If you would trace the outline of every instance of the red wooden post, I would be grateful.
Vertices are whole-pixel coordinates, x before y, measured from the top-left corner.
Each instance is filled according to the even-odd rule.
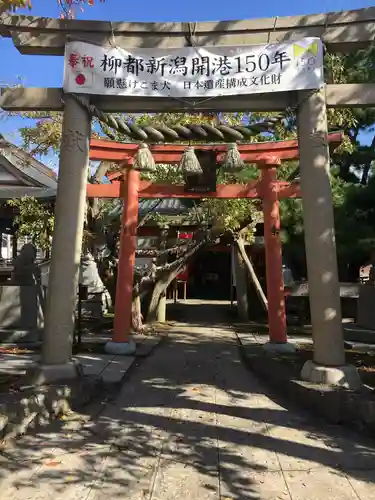
[[[131,328],[132,314],[132,300],[133,278],[135,259],[136,254],[138,214],[138,200],[140,177],[139,172],[130,168],[125,175],[123,189],[121,193],[123,198],[123,208],[121,226],[119,257],[117,274],[114,328],[112,341],[119,343],[128,342]]]
[[[279,231],[280,231],[280,223],[279,204],[276,181],[277,179],[277,171],[275,166],[271,166],[267,169],[266,165],[262,170],[262,184],[264,223],[264,235],[265,247],[268,312],[270,343],[283,343],[287,342],[286,326],[286,319],[283,276],[282,248]]]

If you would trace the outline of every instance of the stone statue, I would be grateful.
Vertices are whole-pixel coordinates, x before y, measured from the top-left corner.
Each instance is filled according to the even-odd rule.
[[[96,263],[93,257],[89,252],[81,256],[80,268],[79,281],[82,285],[87,286],[89,293],[93,294],[98,293],[104,293],[105,288],[101,279],[99,275]]]
[[[12,275],[12,280],[13,284],[21,286],[24,285],[31,285],[40,284],[41,277],[40,275],[40,271],[35,261],[36,261],[37,251],[35,247],[32,243],[26,243],[21,249],[19,254],[16,258],[14,262],[14,267]]]
[[[91,253],[87,253],[81,256],[79,279],[80,284],[87,287],[89,298],[95,302],[95,295],[97,299],[100,297],[100,311],[95,307],[94,303],[92,304],[93,308],[94,316],[101,316],[101,314],[107,311],[111,306],[112,308],[111,298],[99,275],[98,268],[95,260]]]
[[[19,255],[15,258],[11,281],[1,288],[0,315],[0,324],[2,328],[12,328],[28,332],[25,336],[37,334],[35,338],[40,339],[40,334],[39,329],[43,328],[44,318],[43,314],[44,300],[41,285],[41,278],[40,271],[36,262],[37,250],[33,244],[27,243],[21,249]]]

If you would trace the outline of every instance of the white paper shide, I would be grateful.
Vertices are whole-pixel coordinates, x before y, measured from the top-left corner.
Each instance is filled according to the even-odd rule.
[[[299,41],[263,46],[209,47],[189,47],[173,50],[149,49],[136,49],[130,52],[120,48],[108,48],[81,42],[70,42],[66,44],[64,66],[64,91],[69,92],[103,95],[115,95],[145,97],[174,97],[179,98],[224,96],[320,88],[324,84],[323,75],[323,48],[320,38],[304,38]]]

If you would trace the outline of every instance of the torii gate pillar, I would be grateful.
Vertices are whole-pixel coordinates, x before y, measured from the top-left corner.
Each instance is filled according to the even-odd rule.
[[[314,382],[345,386],[354,389],[360,386],[359,376],[355,368],[345,364],[344,344],[337,262],[332,195],[330,181],[330,158],[327,139],[327,123],[325,93],[325,88],[317,91],[299,91],[298,129],[300,157],[300,179],[303,207],[306,255],[309,289],[309,294],[314,346],[314,360],[306,362],[301,374],[302,378]]]
[[[117,276],[114,327],[112,340],[106,343],[105,347],[105,351],[112,354],[127,355],[134,354],[136,347],[135,342],[129,339],[132,320],[132,313],[133,281],[136,252],[139,197],[139,191],[140,175],[138,171],[129,167],[126,172],[121,186],[123,206],[120,234],[120,243]]]
[[[77,375],[77,367],[71,360],[75,320],[75,312],[77,292],[86,204],[87,181],[89,164],[89,145],[91,129],[91,119],[86,110],[72,96],[66,95],[60,153],[58,187],[55,208],[55,223],[54,227],[49,281],[41,364],[38,368],[38,382],[50,382],[54,380],[72,378]]]
[[[264,234],[266,266],[267,295],[268,305],[268,317],[270,341],[265,346],[268,350],[283,351],[294,351],[293,345],[287,343],[286,318],[282,264],[282,248],[280,236],[280,222],[279,203],[277,189],[277,171],[276,166],[269,165],[262,168],[262,189],[264,224]]]

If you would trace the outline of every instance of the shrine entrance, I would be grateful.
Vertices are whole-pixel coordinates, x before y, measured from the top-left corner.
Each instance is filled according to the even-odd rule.
[[[187,147],[181,144],[151,145],[146,149],[145,145],[128,144],[99,139],[91,139],[89,158],[96,161],[116,162],[121,165],[120,171],[109,174],[110,184],[88,184],[86,196],[98,198],[122,198],[123,202],[122,227],[117,282],[114,330],[113,341],[126,343],[129,339],[131,327],[131,317],[133,270],[137,252],[136,245],[138,218],[138,203],[140,198],[147,199],[179,198],[198,200],[202,198],[231,199],[262,199],[264,219],[264,231],[269,331],[271,344],[287,344],[286,319],[282,262],[282,249],[280,235],[279,199],[300,197],[300,187],[298,182],[291,183],[277,180],[277,170],[283,161],[297,160],[300,156],[297,140],[265,142],[237,145],[235,157],[232,148],[218,144],[201,144],[195,145],[196,152],[211,153],[211,163],[202,163],[202,171],[199,177],[208,179],[208,185],[191,186],[191,177],[196,176],[196,171],[186,173],[186,184],[157,184],[140,178],[142,155],[145,160],[143,167],[149,169],[148,163],[169,165],[182,164]],[[224,298],[227,289],[227,300],[231,299],[231,265],[229,252],[227,267],[218,272],[218,256],[213,247],[200,255],[194,261],[197,292],[204,295],[196,298]],[[237,161],[238,165],[231,165],[233,173],[247,163],[257,165],[260,172],[259,179],[243,184],[217,184],[211,182],[210,174],[228,163],[228,159]],[[335,149],[341,142],[344,135],[340,132],[328,134],[327,139],[331,149]],[[225,279],[224,290],[219,289]],[[141,249],[137,255],[143,256]]]
[[[146,113],[175,112],[183,113],[258,112],[276,112],[287,121],[293,113],[297,122],[300,172],[300,187],[277,181],[277,168],[282,159],[272,151],[253,161],[262,171],[261,179],[249,184],[217,186],[214,197],[261,197],[264,211],[267,269],[267,280],[277,276],[277,282],[268,285],[269,324],[271,343],[275,348],[288,347],[285,336],[284,298],[281,288],[278,198],[302,195],[306,253],[314,347],[314,360],[306,364],[300,376],[305,379],[357,388],[361,384],[355,368],[345,364],[331,187],[327,124],[327,107],[373,107],[375,103],[375,86],[362,84],[326,85],[323,76],[323,39],[326,50],[336,53],[365,48],[374,41],[375,9],[364,9],[356,11],[258,20],[209,23],[113,23],[97,21],[71,21],[23,16],[5,16],[1,18],[1,35],[12,38],[20,53],[65,56],[64,89],[4,88],[1,93],[1,107],[8,111],[59,111],[64,113],[49,288],[46,312],[42,359],[39,369],[45,380],[75,377],[78,371],[71,361],[75,302],[87,195],[97,197],[121,197],[124,202],[118,287],[118,297],[122,299],[122,315],[116,313],[115,335],[107,350],[129,354],[135,347],[128,337],[139,196],[157,198],[189,196],[194,198],[202,197],[202,193],[186,192],[184,186],[160,187],[139,179],[139,172],[129,164],[126,175],[106,186],[96,185],[87,186],[92,118],[94,117],[107,127],[119,130],[133,141],[150,143],[192,141],[195,145],[204,142],[240,143],[248,141],[248,126],[230,127],[222,123],[213,126],[202,123],[193,129],[149,126],[140,127],[108,113]],[[115,144],[116,161],[124,161],[124,151]]]
[[[231,282],[232,278],[231,273],[231,246],[219,246],[210,248],[205,251],[200,252],[189,267],[188,297],[193,299],[210,300],[221,300],[230,301],[231,297]]]

